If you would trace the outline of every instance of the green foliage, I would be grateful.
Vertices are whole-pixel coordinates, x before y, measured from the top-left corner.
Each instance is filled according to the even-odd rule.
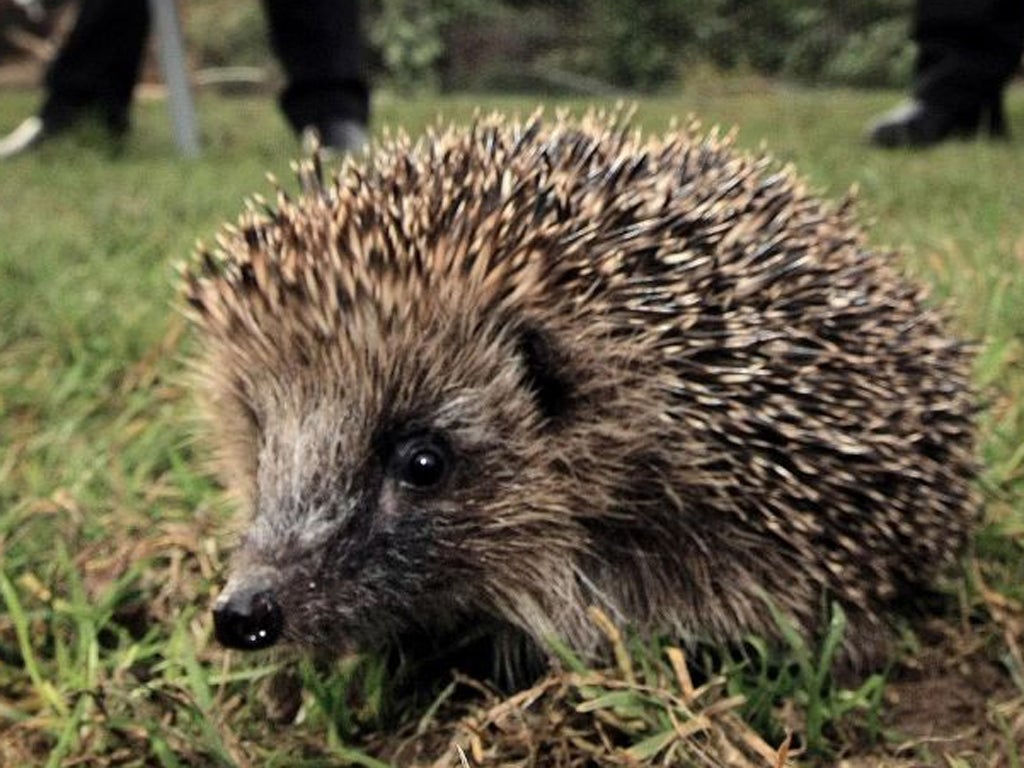
[[[424,3],[417,0],[374,0],[369,6],[368,39],[376,56],[381,74],[387,83],[401,92],[408,93],[416,87],[436,87],[438,62],[443,52],[441,27],[449,12],[446,2]]]
[[[791,42],[783,46],[785,53],[777,71],[781,74],[810,82],[835,82],[853,85],[890,85],[904,82],[910,68],[912,48],[909,38],[909,9],[906,3],[892,0],[878,0],[857,4],[846,4],[838,2],[806,3],[788,13],[782,22],[788,25],[787,36]]]
[[[505,0],[370,0],[364,4],[364,23],[375,82],[406,94],[416,88],[458,90],[487,88],[520,91],[536,88],[599,92],[616,88],[651,91],[680,84],[694,65],[706,62],[724,70],[738,69],[814,83],[866,86],[905,84],[914,53],[909,37],[910,0],[826,0],[656,0],[629,4],[618,0],[565,0],[555,3]],[[188,15],[189,35],[194,51],[203,64],[259,63],[268,61],[265,29],[257,6],[222,0],[201,0]]]
[[[761,638],[748,638],[746,655],[728,660],[722,673],[727,680],[729,694],[744,696],[747,702],[743,710],[748,721],[762,733],[774,733],[776,740],[785,735],[777,732],[775,713],[781,701],[792,701],[799,710],[803,724],[800,736],[809,752],[821,756],[830,755],[837,728],[852,728],[846,720],[856,713],[858,729],[871,743],[880,736],[882,697],[886,677],[879,673],[869,675],[854,688],[838,683],[832,674],[847,626],[846,616],[839,604],[832,604],[826,632],[817,647],[810,645],[796,630],[786,616],[770,606],[776,624],[779,628],[787,646],[782,652],[772,651]]]
[[[699,35],[704,18],[713,18],[722,3],[697,0],[654,0],[642,3],[624,3],[617,0],[588,0],[585,4],[585,29],[592,30],[586,37],[585,51],[580,55],[588,75],[603,79],[615,86],[651,90],[670,82],[677,82],[682,74],[682,64],[687,55],[692,56],[700,41]]]
[[[189,3],[185,12],[190,55],[197,58],[204,66],[259,66],[265,64],[271,56],[265,19],[259,3],[245,2],[225,2],[221,0],[195,0]]]
[[[305,658],[300,665],[301,685],[312,697],[314,717],[326,729],[327,743],[334,747],[339,747],[354,740],[369,729],[382,727],[386,718],[386,708],[392,701],[384,660],[373,656],[347,656],[335,664],[315,663]]]
[[[909,82],[914,60],[914,50],[907,36],[907,22],[901,18],[893,18],[875,23],[862,32],[856,32],[846,37],[837,53],[825,61],[825,81],[868,87],[889,85]]]

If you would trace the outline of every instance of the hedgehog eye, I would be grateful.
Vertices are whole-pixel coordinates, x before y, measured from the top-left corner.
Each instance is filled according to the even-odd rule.
[[[440,438],[433,436],[419,436],[402,441],[395,450],[393,467],[395,475],[404,486],[419,490],[431,490],[441,485],[448,478],[451,462],[451,456],[448,447]]]

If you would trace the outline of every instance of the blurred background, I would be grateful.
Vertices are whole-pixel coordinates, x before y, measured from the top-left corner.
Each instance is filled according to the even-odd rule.
[[[913,63],[913,46],[908,37],[911,0],[651,0],[638,4],[609,0],[370,0],[363,4],[373,86],[399,92],[428,89],[438,92],[481,91],[603,96],[621,92],[656,92],[677,87],[708,70],[782,78],[805,84],[873,87],[906,85]],[[197,0],[179,4],[183,15],[191,67],[199,82],[274,87],[280,79],[268,47],[265,19],[260,4],[246,0]],[[0,4],[0,85],[38,87],[40,68],[71,19],[74,5],[64,0],[3,0]],[[150,64],[147,80],[158,80],[156,67]]]

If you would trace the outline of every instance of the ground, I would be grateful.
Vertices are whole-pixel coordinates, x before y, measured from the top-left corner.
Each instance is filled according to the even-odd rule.
[[[854,186],[874,244],[898,248],[907,270],[933,287],[933,301],[946,305],[959,332],[979,342],[976,379],[987,404],[981,419],[985,517],[961,573],[951,574],[936,616],[907,627],[899,660],[887,675],[843,687],[821,681],[830,657],[820,649],[799,648],[765,666],[686,659],[668,643],[650,648],[620,637],[618,662],[607,670],[585,670],[566,657],[564,672],[509,700],[458,679],[428,708],[381,717],[383,685],[372,659],[327,666],[223,653],[212,640],[208,605],[223,579],[232,512],[206,474],[192,441],[191,414],[182,361],[191,339],[177,310],[175,264],[239,210],[246,194],[267,190],[266,170],[284,179],[297,148],[269,97],[201,98],[204,156],[195,162],[176,159],[163,102],[142,103],[131,139],[118,148],[87,132],[0,170],[0,765],[103,766],[405,764],[436,759],[438,765],[478,765],[790,764],[1017,766],[1024,760],[1024,397],[1024,138],[1005,143],[959,142],[924,153],[881,153],[862,144],[863,124],[900,94],[798,89],[761,81],[711,78],[678,94],[638,101],[637,122],[652,131],[695,112],[707,125],[740,126],[739,145],[756,149],[764,142],[782,162],[793,162],[822,194],[838,198]],[[399,126],[416,135],[436,114],[463,121],[479,108],[529,113],[541,98],[379,96],[375,127]],[[0,131],[13,126],[35,103],[31,93],[0,91]],[[1010,125],[1024,126],[1024,91],[1010,96]]]

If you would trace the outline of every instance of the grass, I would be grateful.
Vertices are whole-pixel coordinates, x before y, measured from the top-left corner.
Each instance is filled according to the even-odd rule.
[[[665,764],[734,758],[737,764],[783,765],[783,734],[794,732],[789,759],[799,763],[846,758],[850,765],[1020,765],[1024,757],[1024,551],[1024,141],[954,143],[923,153],[882,153],[861,144],[863,123],[899,98],[897,94],[794,90],[756,81],[715,80],[674,97],[641,100],[636,120],[653,131],[693,111],[707,123],[740,124],[739,144],[755,149],[765,142],[781,160],[794,162],[816,188],[835,198],[855,184],[875,242],[900,248],[908,270],[933,286],[961,332],[980,341],[976,375],[989,404],[982,423],[986,515],[964,577],[948,585],[958,608],[906,635],[906,651],[886,686],[840,688],[825,676],[832,637],[820,648],[794,647],[780,660],[752,647],[743,660],[689,660],[708,671],[707,683],[694,686],[679,649],[611,637],[623,650],[608,670],[573,668],[507,701],[461,678],[391,738],[380,729],[380,676],[367,661],[325,669],[224,653],[211,641],[208,608],[222,575],[227,510],[194,456],[180,360],[189,338],[176,312],[174,263],[239,211],[244,195],[266,190],[265,171],[286,178],[296,146],[269,99],[201,100],[205,155],[187,163],[175,158],[163,104],[140,104],[136,130],[122,149],[80,136],[0,168],[0,765],[315,766],[444,756],[439,765],[461,765],[453,745],[460,745],[473,765],[546,758],[548,764]],[[460,121],[482,107],[529,113],[538,99],[459,97],[378,100],[376,123],[418,132],[439,113]],[[305,688],[296,725],[280,725],[262,691],[297,679]],[[13,125],[34,106],[26,94],[0,93],[0,129]],[[1024,92],[1010,97],[1010,124],[1024,125]]]

